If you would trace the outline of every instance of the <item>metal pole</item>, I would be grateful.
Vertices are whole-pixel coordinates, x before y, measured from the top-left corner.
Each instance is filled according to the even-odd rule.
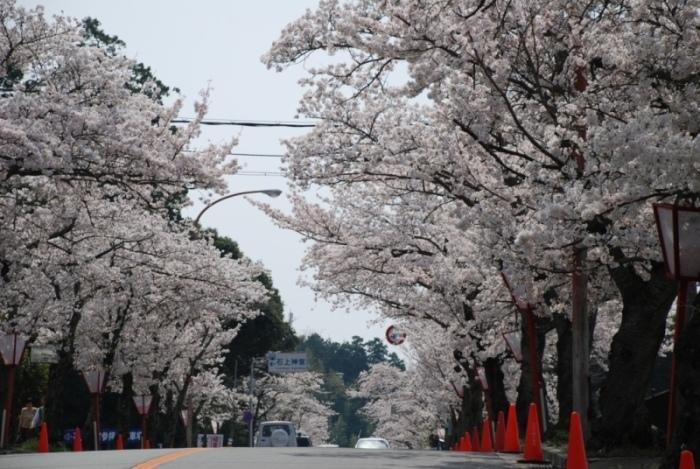
[[[7,410],[3,409],[2,414],[2,423],[0,429],[0,447],[4,447],[5,427],[6,415],[6,411]]]
[[[588,422],[589,394],[589,322],[587,310],[587,278],[584,265],[587,254],[586,248],[579,247],[574,249],[572,281],[572,390],[572,410],[577,411],[580,417],[584,436],[587,440],[590,435],[590,428]]]
[[[236,193],[226,195],[212,202],[203,208],[197,216],[194,221],[194,225],[199,225],[199,221],[203,214],[210,208],[214,205],[219,203],[223,201],[237,196],[260,193],[263,193],[271,197],[278,197],[281,193],[281,191],[276,189],[267,189],[265,190],[258,190],[244,191]]]
[[[583,433],[586,440],[590,437],[590,429],[588,421],[589,397],[589,357],[590,353],[589,334],[589,320],[587,310],[587,274],[585,270],[585,264],[587,256],[587,248],[580,246],[574,246],[572,284],[572,410],[577,411],[580,417]],[[577,67],[574,86],[577,91],[582,93],[586,90],[588,85],[585,67]],[[577,179],[583,178],[585,170],[585,159],[580,149],[575,147],[573,153],[576,161],[577,171]],[[576,129],[583,142],[587,139],[587,126],[583,124]]]
[[[249,438],[249,447],[253,447],[253,414],[252,410],[253,400],[252,394],[251,393],[249,405],[251,409],[251,417],[248,424]]]
[[[11,364],[8,368],[8,379],[7,392],[4,410],[5,417],[3,429],[3,436],[2,445],[3,447],[7,446],[7,440],[9,439],[11,431],[12,408],[13,394],[15,379],[15,372],[16,366]]]
[[[535,316],[531,306],[529,304],[526,311],[527,322],[528,344],[533,398],[537,409],[540,429],[544,428],[543,418],[544,414],[540,397],[541,395],[541,388],[539,376],[540,376],[539,369],[537,349],[537,342],[535,328]]]
[[[186,447],[193,447],[193,430],[192,426],[193,420],[193,407],[192,398],[190,395],[187,402],[187,412],[186,435]]]
[[[687,296],[688,282],[685,280],[680,280],[678,290],[674,336],[674,345],[672,359],[671,377],[669,393],[669,398],[667,422],[667,431],[666,440],[667,446],[670,446],[675,431],[676,411],[677,389],[677,355],[678,347],[681,337],[683,328],[685,324],[686,294]]]
[[[145,413],[143,414],[142,415],[142,435],[141,448],[144,449],[147,436],[147,418]]]
[[[249,406],[251,417],[248,424],[249,436],[249,447],[253,447],[253,423],[254,417],[253,406],[254,380],[254,357],[251,360],[250,374],[249,389]]]
[[[489,419],[493,422],[493,406],[492,401],[491,392],[492,391],[488,390],[483,392],[485,398],[485,402],[487,409],[487,415]]]
[[[94,393],[93,396],[94,407],[95,417],[94,421],[95,441],[94,439],[95,447],[94,445],[95,450],[99,450],[100,446],[99,437],[98,439],[100,428],[100,410],[99,397],[99,393]]]

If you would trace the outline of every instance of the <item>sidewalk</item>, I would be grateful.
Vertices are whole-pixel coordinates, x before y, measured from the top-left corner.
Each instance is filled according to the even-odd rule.
[[[588,457],[589,469],[659,469],[661,462],[661,457],[655,458],[629,457]],[[551,462],[554,469],[566,469],[566,452],[561,449],[547,446],[543,446],[544,457]]]

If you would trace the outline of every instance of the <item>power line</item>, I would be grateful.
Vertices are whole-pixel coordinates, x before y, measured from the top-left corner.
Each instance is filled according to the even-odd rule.
[[[251,157],[274,158],[280,158],[284,156],[283,154],[261,153],[248,153],[236,152],[226,153],[226,156],[246,156]],[[203,150],[191,149],[185,149],[184,152],[187,153],[195,153]]]
[[[244,120],[222,119],[206,119],[199,122],[203,125],[219,126],[222,125],[252,127],[277,127],[300,128],[311,128],[316,126],[316,124],[309,122],[281,121],[254,121]],[[190,118],[178,118],[172,120],[171,123],[178,124],[185,124],[193,122],[196,119]]]
[[[284,177],[285,173],[277,171],[240,171],[231,175],[236,176],[265,176]]]
[[[253,157],[274,158],[280,158],[284,156],[285,155],[279,154],[255,153],[244,153],[232,152],[234,153],[230,153],[227,155],[234,156],[242,156]]]

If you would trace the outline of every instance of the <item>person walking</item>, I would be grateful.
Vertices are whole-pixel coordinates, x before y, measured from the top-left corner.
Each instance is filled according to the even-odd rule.
[[[18,443],[22,443],[32,436],[34,417],[35,419],[36,409],[30,399],[25,406],[21,410],[19,418],[19,428]]]

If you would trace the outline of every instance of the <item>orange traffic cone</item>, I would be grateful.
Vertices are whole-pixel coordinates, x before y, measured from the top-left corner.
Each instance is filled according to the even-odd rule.
[[[492,439],[491,433],[492,433],[490,417],[487,417],[482,426],[482,434],[481,445],[480,452],[493,452]]]
[[[583,434],[579,414],[575,411],[571,413],[567,458],[567,469],[588,469],[588,464],[585,449]]]
[[[519,432],[516,412],[516,408],[515,404],[510,404],[508,414],[504,446],[503,451],[507,453],[520,453],[520,448]]]
[[[531,402],[529,409],[527,425],[526,429],[525,448],[523,461],[536,463],[541,462],[545,462],[541,444],[541,440],[537,408],[535,404]]]
[[[118,450],[123,450],[124,448],[122,435],[121,434],[117,434],[115,444],[115,449]]]
[[[39,434],[37,451],[40,453],[45,453],[49,452],[48,434],[47,425],[45,422],[41,424]]]
[[[503,411],[499,411],[497,418],[496,432],[495,437],[495,443],[494,447],[495,451],[501,452],[504,450],[505,440],[505,419]]]
[[[684,449],[681,453],[680,460],[679,469],[695,469],[694,457],[692,452]]]
[[[473,427],[471,438],[471,442],[472,450],[477,452],[480,446],[479,441],[478,431],[477,427]]]
[[[473,451],[473,449],[471,439],[469,432],[465,432],[463,436],[464,442],[463,450],[461,451],[469,452]]]
[[[82,441],[80,429],[79,427],[76,427],[74,435],[73,446],[73,451],[81,451],[83,450],[82,445]]]

